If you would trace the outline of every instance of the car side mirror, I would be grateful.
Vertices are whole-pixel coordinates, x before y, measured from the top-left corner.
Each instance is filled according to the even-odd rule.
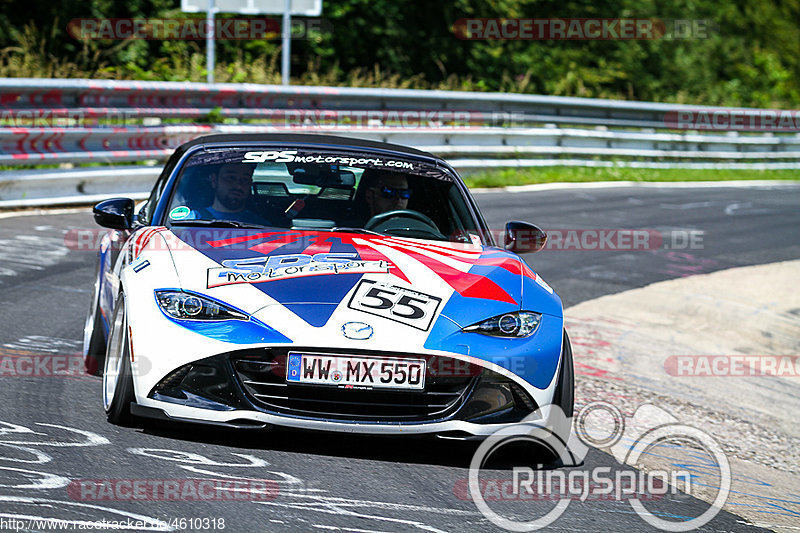
[[[512,221],[506,224],[505,240],[504,245],[505,249],[517,253],[534,253],[543,249],[546,243],[547,237],[547,233],[537,226],[526,222]]]
[[[113,198],[99,203],[94,206],[93,211],[95,222],[99,225],[107,228],[121,230],[126,230],[131,228],[133,224],[133,215],[135,207],[134,200],[126,198]]]

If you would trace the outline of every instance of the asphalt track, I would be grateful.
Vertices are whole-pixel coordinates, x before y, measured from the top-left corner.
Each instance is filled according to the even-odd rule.
[[[119,428],[106,423],[100,402],[100,378],[56,375],[44,377],[0,377],[0,530],[8,530],[8,518],[47,517],[85,523],[133,519],[156,520],[224,518],[226,531],[499,531],[456,488],[465,481],[474,445],[426,439],[395,439],[289,431],[237,432],[179,427]],[[562,297],[565,306],[659,281],[735,267],[800,258],[800,186],[778,185],[758,188],[604,188],[480,194],[476,196],[491,227],[500,229],[508,219],[530,220],[549,230],[650,229],[666,237],[659,246],[641,250],[547,250],[526,259]],[[6,353],[71,354],[78,353],[95,259],[92,253],[67,249],[63,233],[72,228],[92,228],[89,212],[0,218],[0,344]],[[80,480],[174,480],[187,478],[272,480],[278,492],[258,501],[91,501],[68,490]],[[575,501],[549,529],[577,531],[650,531],[650,527],[623,501]],[[699,515],[707,504],[690,498],[665,498],[653,507],[664,516],[686,517]],[[725,510],[702,531],[749,531],[758,530]],[[614,458],[593,449],[586,458],[586,466],[616,466]],[[213,523],[174,523],[177,530],[214,531]],[[687,232],[694,232],[694,246],[686,246]],[[151,521],[138,530],[158,530]]]

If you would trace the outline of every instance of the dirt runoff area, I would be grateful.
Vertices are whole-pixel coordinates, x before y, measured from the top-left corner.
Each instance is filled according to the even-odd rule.
[[[733,269],[658,283],[643,288],[598,298],[565,310],[567,327],[573,343],[576,374],[576,412],[591,401],[608,401],[629,417],[641,404],[653,404],[669,412],[682,423],[704,430],[722,446],[731,468],[732,487],[725,509],[747,519],[750,523],[780,531],[800,531],[800,260]]]

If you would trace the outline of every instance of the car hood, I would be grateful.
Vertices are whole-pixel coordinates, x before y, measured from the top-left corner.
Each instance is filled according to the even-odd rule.
[[[493,316],[522,309],[562,317],[561,301],[548,285],[515,254],[495,247],[345,232],[266,229],[182,228],[174,227],[162,234],[168,244],[182,289],[199,292],[253,315],[264,316],[265,310],[284,308],[309,326],[322,328],[338,314],[337,324],[350,320],[388,320],[403,323],[417,330],[429,330],[437,320],[449,320],[462,327]]]

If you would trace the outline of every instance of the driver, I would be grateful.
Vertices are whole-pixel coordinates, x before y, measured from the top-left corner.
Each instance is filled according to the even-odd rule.
[[[377,176],[374,182],[365,192],[365,200],[370,210],[370,217],[390,211],[403,209],[407,209],[409,199],[412,192],[409,188],[407,178],[401,174],[387,172],[383,172]]]
[[[247,209],[247,205],[251,195],[253,167],[239,163],[227,163],[219,166],[217,170],[210,174],[210,183],[215,195],[211,206],[192,211],[195,218],[214,220],[226,220],[263,225],[269,225],[268,221]]]

